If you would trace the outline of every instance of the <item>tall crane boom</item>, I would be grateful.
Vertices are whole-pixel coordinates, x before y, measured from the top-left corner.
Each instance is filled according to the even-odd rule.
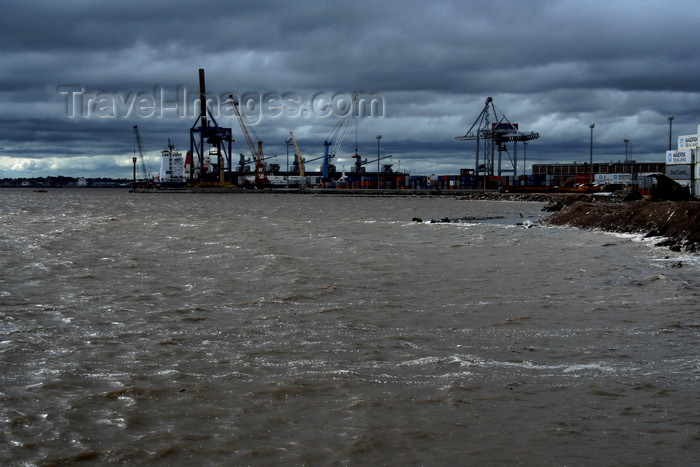
[[[263,142],[258,140],[258,150],[257,157],[255,160],[256,164],[255,181],[257,185],[262,185],[269,184],[269,181],[267,177],[267,171],[266,166],[264,162],[263,151]]]
[[[247,127],[238,107],[240,103],[233,99],[233,95],[229,95],[229,99],[233,104],[234,111],[240,124],[241,130],[246,140],[256,165],[255,178],[256,184],[268,184],[267,173],[263,157],[263,142],[258,140],[258,148],[256,149]]]
[[[294,135],[292,131],[290,131],[291,138],[293,142],[298,160],[299,166],[299,175],[301,176],[305,176],[305,169],[304,160],[301,153]]]
[[[147,172],[146,168],[145,159],[142,141],[137,125],[134,125],[133,128],[134,133],[140,158],[140,162],[142,170],[142,175],[144,180],[151,180],[151,174]]]
[[[343,141],[347,129],[350,123],[354,119],[354,114],[351,113],[336,125],[326,141],[324,140],[325,152],[322,170],[323,170],[323,178],[328,178],[330,174],[330,170],[331,162],[336,155]],[[330,146],[333,148],[329,150]]]
[[[345,118],[339,131],[335,143],[329,153],[329,158],[332,159],[336,154],[342,144],[346,131],[351,121],[353,120],[354,116],[349,116]]]
[[[256,151],[255,146],[245,124],[245,123],[240,113],[238,108],[239,104],[237,101],[233,100],[233,96],[229,94],[229,100],[231,100],[233,104],[234,111],[236,115],[240,125],[243,134],[249,147],[252,156],[256,159]]]

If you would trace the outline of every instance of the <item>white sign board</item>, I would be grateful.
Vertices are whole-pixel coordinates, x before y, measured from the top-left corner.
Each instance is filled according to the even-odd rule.
[[[672,150],[666,151],[666,164],[691,164],[693,157],[693,149],[680,149],[678,150]]]

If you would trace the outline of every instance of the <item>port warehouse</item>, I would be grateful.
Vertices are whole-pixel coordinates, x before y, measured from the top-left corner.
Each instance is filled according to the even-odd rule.
[[[548,164],[532,164],[532,176],[520,178],[522,184],[537,186],[561,186],[572,179],[575,184],[617,184],[636,185],[645,174],[666,174],[666,164],[662,162],[645,162],[627,161],[624,162],[593,163],[592,167],[587,163],[575,164],[556,163]]]

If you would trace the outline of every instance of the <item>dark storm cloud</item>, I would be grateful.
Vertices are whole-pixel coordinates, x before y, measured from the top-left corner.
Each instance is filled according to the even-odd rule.
[[[180,87],[197,92],[197,68],[206,68],[207,87],[212,93],[294,92],[306,100],[315,93],[380,93],[386,102],[384,118],[363,118],[348,135],[343,148],[373,154],[378,133],[386,150],[402,158],[402,167],[417,173],[431,173],[442,167],[451,172],[472,164],[470,143],[455,142],[454,137],[465,133],[479,113],[487,96],[512,120],[542,135],[528,147],[528,160],[583,160],[588,148],[588,124],[596,122],[596,151],[606,158],[617,157],[624,137],[632,139],[638,158],[659,158],[667,143],[668,115],[675,114],[674,134],[696,133],[700,72],[697,47],[700,37],[696,23],[700,7],[694,1],[532,1],[527,2],[309,1],[192,2],[136,1],[102,3],[71,1],[57,3],[17,2],[3,7],[0,42],[0,120],[0,173],[11,177],[18,157],[39,160],[52,153],[54,167],[63,163],[68,172],[75,154],[103,159],[94,166],[109,175],[122,172],[110,156],[128,158],[133,153],[132,125],[139,124],[150,151],[157,153],[171,137],[181,149],[186,146],[192,118],[173,114],[154,118],[67,117],[65,96],[57,91],[60,85],[77,85],[92,93],[114,93],[123,98],[158,87],[171,95]],[[291,128],[311,153],[321,153],[334,119],[265,118],[254,128],[266,142],[267,154],[286,154],[285,141]],[[234,119],[223,118],[221,123],[240,131]]]

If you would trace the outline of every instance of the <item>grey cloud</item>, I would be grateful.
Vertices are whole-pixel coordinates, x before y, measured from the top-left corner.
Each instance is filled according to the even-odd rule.
[[[192,120],[171,115],[156,119],[123,118],[67,119],[58,85],[77,84],[92,92],[130,93],[147,92],[157,86],[170,91],[181,85],[197,92],[197,68],[206,68],[208,89],[216,93],[249,91],[309,94],[316,92],[380,92],[387,100],[386,118],[361,120],[358,125],[358,148],[367,154],[376,149],[376,134],[383,134],[383,145],[402,159],[402,167],[417,173],[433,173],[435,167],[453,172],[471,163],[468,143],[454,142],[454,137],[465,132],[481,110],[485,98],[491,95],[504,114],[543,136],[528,147],[528,160],[582,160],[588,150],[588,123],[596,122],[597,151],[601,158],[617,157],[622,138],[632,138],[637,158],[658,159],[667,142],[668,114],[675,114],[674,134],[695,134],[698,121],[700,66],[695,1],[658,2],[502,1],[485,2],[441,1],[429,3],[415,1],[265,2],[171,2],[159,1],[98,3],[68,1],[57,4],[15,3],[4,6],[0,42],[0,121],[0,158],[40,158],[50,154],[60,155],[69,172],[72,156],[83,155],[108,162],[94,164],[113,175],[123,173],[122,167],[109,168],[113,157],[130,157],[133,145],[131,129],[137,123],[153,151],[158,150],[171,138],[184,148]],[[311,152],[322,152],[322,143],[333,125],[330,119],[266,119],[256,127],[271,154],[286,154],[285,135],[296,129]],[[354,134],[346,137],[345,149],[354,150]],[[11,176],[11,170],[0,166],[3,176]],[[224,124],[237,130],[236,123],[225,119]]]

